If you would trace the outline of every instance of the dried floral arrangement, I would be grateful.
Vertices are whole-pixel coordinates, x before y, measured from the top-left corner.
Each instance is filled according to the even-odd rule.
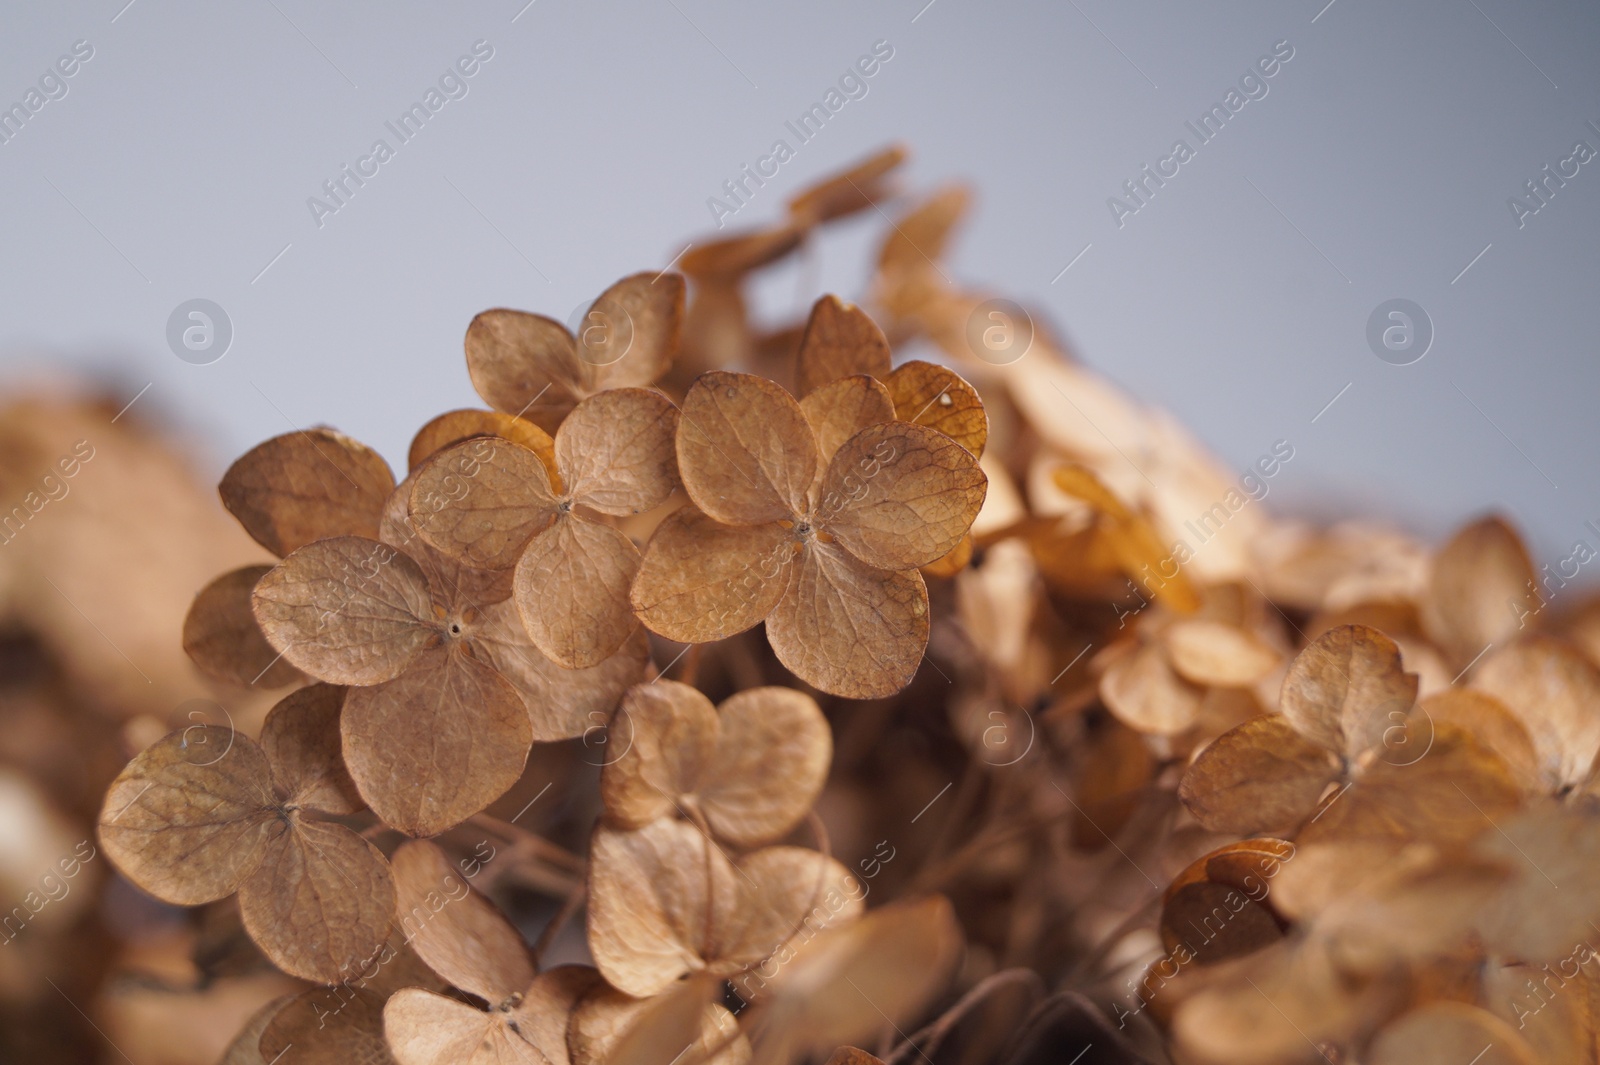
[[[676,272],[626,276],[597,299],[576,333],[540,314],[490,309],[466,330],[467,371],[489,409],[449,411],[419,430],[401,480],[373,450],[328,428],[289,433],[250,450],[222,478],[223,504],[277,561],[228,571],[198,593],[184,627],[184,647],[203,673],[233,690],[288,689],[260,722],[188,723],[136,754],[106,793],[97,838],[116,869],[156,899],[209,913],[213,940],[287,977],[235,1037],[224,1062],[669,1063],[1423,1063],[1600,1062],[1600,816],[1600,628],[1591,602],[1556,612],[1513,527],[1495,516],[1469,523],[1437,551],[1374,524],[1313,528],[1251,506],[1294,449],[1284,440],[1239,478],[1176,426],[1083,368],[1017,306],[954,283],[939,262],[968,199],[958,187],[900,205],[893,148],[800,193],[775,227],[691,246]],[[862,308],[825,294],[800,322],[764,328],[746,310],[750,279],[811,249],[813,233],[844,218],[887,219],[894,209]]]

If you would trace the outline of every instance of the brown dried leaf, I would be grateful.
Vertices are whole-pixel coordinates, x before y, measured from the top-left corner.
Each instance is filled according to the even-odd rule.
[[[1148,644],[1122,656],[1113,663],[1100,680],[1099,693],[1108,708],[1121,720],[1140,732],[1156,735],[1175,735],[1191,727],[1199,717],[1204,693],[1173,670],[1159,645]]]
[[[1537,1065],[1538,1058],[1512,1027],[1489,1012],[1465,1003],[1442,1001],[1429,1003],[1412,1010],[1384,1027],[1372,1044],[1366,1059],[1372,1065],[1461,1065],[1464,1061],[1476,1065]]]
[[[344,765],[341,752],[340,713],[346,689],[319,683],[296,690],[276,704],[263,723],[259,744],[272,767],[272,776],[288,803],[334,815],[347,815],[363,809],[363,803]]]
[[[757,525],[791,518],[805,511],[807,493],[817,473],[819,445],[798,403],[778,385],[753,375],[713,371],[698,377],[685,396],[677,439],[678,470],[690,498],[705,514],[728,525]]]
[[[807,394],[801,403],[801,407],[819,443],[821,460],[826,464],[845,441],[864,428],[895,419],[895,408],[886,388],[874,378],[861,373],[837,379]]]
[[[927,644],[930,625],[927,592],[921,575],[914,570],[895,572],[870,568],[836,545],[816,541],[809,544],[796,565],[790,567],[789,584],[767,619],[767,636],[772,649],[784,666],[809,684],[831,694],[860,699],[887,697],[904,688],[914,677]]]
[[[629,594],[640,565],[640,554],[630,539],[618,530],[565,513],[529,543],[516,567],[513,582],[513,598],[525,628],[536,647],[556,663],[570,669],[590,669],[613,655],[638,626],[630,605]]]
[[[264,857],[238,889],[240,909],[245,929],[273,963],[293,976],[328,984],[347,977],[380,948],[388,936],[395,912],[395,889],[388,865],[376,847],[342,825],[306,820],[297,811],[272,821]]]
[[[411,520],[422,539],[448,556],[478,568],[492,570],[511,569],[517,562],[530,539],[545,529],[556,517],[560,500],[543,461],[534,452],[511,443],[480,438],[450,447],[425,463],[410,479],[414,481],[409,506]]]
[[[246,687],[277,688],[293,683],[300,675],[266,640],[251,610],[251,594],[256,584],[272,567],[263,565],[245,567],[228,572],[212,581],[197,595],[183,623],[183,646],[190,659],[208,677]]]
[[[1269,908],[1237,886],[1203,880],[1182,886],[1165,894],[1161,915],[1161,933],[1166,950],[1180,963],[1191,958],[1198,964],[1208,965],[1255,952],[1282,939],[1283,932]]]
[[[981,457],[988,438],[988,417],[978,393],[970,384],[949,368],[926,362],[913,360],[905,363],[888,375],[884,382],[892,398],[897,417],[904,421],[929,427],[949,437],[976,456]]]
[[[533,737],[528,712],[517,691],[491,667],[457,646],[424,655],[398,679],[378,686],[352,689],[347,695],[342,717],[343,750],[349,771],[365,801],[386,823],[411,836],[433,836],[481,810],[513,785],[522,772]]]
[[[1307,740],[1281,716],[1269,715],[1245,723],[1221,735],[1201,751],[1180,782],[1179,797],[1198,821],[1214,831],[1243,836],[1273,829],[1291,828],[1309,815],[1327,786],[1340,778],[1341,767],[1335,754]]]
[[[574,339],[562,324],[545,316],[504,309],[491,309],[474,316],[465,337],[466,361],[473,386],[486,403],[501,412],[524,417],[551,432],[576,400],[581,375]]]
[[[391,1065],[393,1061],[384,1038],[383,1025],[384,998],[365,989],[341,986],[336,1011],[324,1008],[314,994],[296,995],[272,1017],[258,1038],[261,1065],[273,1062],[291,1062],[295,1065]],[[292,1056],[287,1056],[291,1047],[296,1051]]]
[[[706,284],[708,279],[738,279],[742,275],[783,258],[798,246],[805,233],[805,229],[789,222],[769,229],[759,230],[720,240],[698,243],[684,253],[678,262],[684,272],[700,282],[696,288],[696,304],[704,299],[708,289],[723,286]]]
[[[1471,680],[1472,687],[1498,698],[1521,722],[1532,741],[1544,780],[1552,790],[1568,789],[1590,777],[1600,742],[1600,671],[1573,648],[1551,637],[1534,636],[1495,650],[1480,663]]]
[[[413,472],[427,460],[440,451],[473,438],[489,436],[499,437],[536,453],[546,464],[552,483],[557,481],[554,441],[547,432],[532,422],[495,410],[460,409],[444,413],[429,421],[414,437],[409,451],[408,468]]]
[[[218,488],[224,504],[256,541],[280,557],[318,539],[345,536],[375,537],[380,509],[394,486],[394,478],[383,458],[366,446],[328,428],[292,432],[263,442],[236,461],[226,472]]]
[[[292,553],[257,583],[252,599],[255,616],[269,642],[293,664],[318,679],[337,684],[368,685],[390,680],[402,673],[433,638],[432,605],[426,579],[414,560],[392,547],[363,537],[348,536],[314,542]]]
[[[566,669],[549,660],[532,644],[511,602],[485,607],[471,635],[475,646],[522,697],[531,721],[534,742],[550,742],[583,736],[605,725],[627,688],[642,681],[650,656],[649,641],[642,629],[637,629],[614,654],[589,669]]]
[[[859,307],[845,303],[832,295],[825,295],[813,305],[797,357],[797,392],[802,398],[825,386],[851,375],[865,375],[882,380],[890,375],[890,347],[881,330]]]
[[[988,481],[972,454],[935,430],[898,421],[869,427],[855,434],[838,449],[821,480],[816,523],[832,534],[856,558],[879,569],[902,569],[930,564],[953,550],[970,528],[982,504]]]
[[[1284,680],[1280,700],[1280,713],[1306,737],[1351,759],[1380,744],[1386,730],[1404,721],[1416,701],[1418,677],[1403,670],[1398,646],[1384,634],[1364,625],[1341,625],[1321,635],[1295,657]]]
[[[686,285],[678,273],[646,271],[620,279],[593,302],[577,338],[576,350],[586,389],[579,398],[605,389],[651,385],[666,372],[676,354],[681,339]]]
[[[523,939],[494,905],[469,887],[441,849],[428,840],[412,840],[402,845],[391,858],[396,888],[398,918],[410,944],[425,964],[447,982],[486,1001],[492,1007],[527,989],[535,974]]]
[[[197,905],[231,895],[260,863],[271,839],[282,827],[271,810],[276,804],[268,761],[256,743],[223,726],[193,725],[170,734],[131,760],[109,787],[99,821],[99,837],[109,856],[130,880],[157,898],[180,905]]]
[[[768,616],[779,601],[787,584],[786,572],[802,545],[786,529],[775,523],[744,527],[722,524],[689,505],[666,517],[647,546],[629,599],[637,617],[652,631],[678,642],[699,643],[722,639],[748,629]]]
[[[1165,647],[1174,669],[1186,679],[1196,684],[1227,687],[1248,687],[1267,677],[1279,662],[1279,654],[1253,633],[1234,625],[1215,620],[1194,618],[1177,620],[1163,632]]]
[[[678,484],[674,443],[678,425],[678,410],[661,392],[640,388],[620,388],[600,393],[577,405],[558,430],[555,444],[562,480],[574,501],[609,515],[621,516],[649,511],[664,502]]]
[[[1515,530],[1499,516],[1489,516],[1462,527],[1433,559],[1424,616],[1430,635],[1460,664],[1470,662],[1492,643],[1500,643],[1517,635],[1531,615],[1540,610],[1540,599],[1533,587],[1535,572],[1524,545]]]

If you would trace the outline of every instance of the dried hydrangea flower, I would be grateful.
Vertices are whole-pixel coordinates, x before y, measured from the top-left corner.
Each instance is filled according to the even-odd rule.
[[[134,883],[167,902],[193,906],[237,893],[244,926],[266,955],[283,971],[312,981],[333,982],[374,953],[388,935],[394,912],[395,889],[387,861],[377,849],[346,827],[312,815],[342,816],[361,809],[340,759],[339,727],[341,690],[323,684],[293,692],[268,714],[259,744],[225,726],[196,725],[174,732],[136,757],[110,786],[100,818],[100,839],[115,863]]]
[[[800,678],[825,691],[857,699],[890,695],[911,681],[926,645],[929,625],[926,587],[915,569],[948,554],[967,532],[983,501],[986,479],[970,452],[935,430],[898,421],[860,427],[826,463],[801,405],[779,386],[750,375],[714,372],[700,376],[685,398],[677,439],[679,472],[692,503],[664,521],[648,545],[632,594],[633,607],[646,626],[669,639],[693,643],[725,638],[766,619],[768,639],[781,662]]]

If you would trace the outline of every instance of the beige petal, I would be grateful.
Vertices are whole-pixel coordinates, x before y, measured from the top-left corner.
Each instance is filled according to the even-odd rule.
[[[528,713],[517,691],[492,668],[456,647],[424,656],[411,670],[390,683],[348,692],[341,720],[345,761],[365,801],[386,823],[411,836],[433,836],[477,813],[511,787],[522,773],[532,739]]]
[[[1199,717],[1204,693],[1173,670],[1161,648],[1153,643],[1138,648],[1116,660],[1100,679],[1099,692],[1108,709],[1122,721],[1139,732],[1156,735],[1175,735],[1191,727]]]
[[[1499,757],[1458,725],[1421,719],[1406,723],[1418,742],[1386,748],[1349,789],[1329,799],[1297,838],[1310,843],[1322,840],[1367,840],[1395,844],[1421,842],[1444,846],[1464,844],[1492,829],[1494,821],[1513,815],[1522,804],[1523,791]]]
[[[814,523],[832,533],[847,550],[867,564],[885,569],[900,569],[931,564],[955,548],[970,528],[984,500],[987,479],[972,454],[935,430],[896,421],[870,427],[854,435],[838,449],[820,483]]]
[[[1423,742],[1431,738],[1431,726],[1450,725],[1463,729],[1502,760],[1513,778],[1526,791],[1533,793],[1556,783],[1554,779],[1544,780],[1531,738],[1517,717],[1499,700],[1484,692],[1467,688],[1449,688],[1423,700],[1410,720]],[[1398,762],[1405,761],[1410,756],[1397,754],[1389,759]]]
[[[1440,1001],[1428,1003],[1410,1011],[1384,1028],[1373,1042],[1366,1060],[1372,1065],[1496,1065],[1537,1065],[1538,1060],[1531,1049],[1511,1026],[1485,1010],[1464,1003]]]
[[[601,794],[608,820],[621,828],[636,830],[659,818],[678,816],[686,797],[698,791],[713,766],[719,738],[718,709],[696,689],[674,681],[658,680],[631,689],[624,697],[612,732],[632,739],[626,755],[605,764],[601,777]]]
[[[812,541],[791,571],[788,587],[767,620],[767,638],[779,660],[801,680],[831,694],[860,699],[887,697],[901,690],[914,678],[927,644],[929,629],[928,599],[923,579],[916,571],[894,572],[872,569],[836,546]]]
[[[715,935],[742,906],[738,875],[720,850],[711,846],[699,829],[684,821],[661,819],[633,832],[598,828],[592,843],[588,887],[589,946],[599,969],[611,985],[635,997],[658,994],[683,975],[707,969]]]
[[[1379,745],[1386,731],[1405,720],[1416,700],[1418,677],[1404,671],[1397,645],[1381,632],[1363,625],[1343,625],[1325,632],[1304,649],[1291,664],[1280,693],[1280,713],[1306,737],[1351,759]]]
[[[885,387],[873,377],[859,374],[840,378],[809,393],[801,403],[801,407],[819,443],[821,460],[826,464],[844,442],[861,430],[873,425],[893,420],[895,416],[894,406]]]
[[[949,368],[914,359],[897,368],[885,381],[898,418],[907,422],[929,427],[951,438],[978,458],[982,456],[988,436],[988,419],[981,399],[974,387]]]
[[[663,394],[650,389],[628,388],[602,392],[578,404],[564,422],[555,439],[562,480],[575,501],[606,514],[623,516],[653,509],[665,501],[678,484],[675,445],[679,411]]]
[[[384,1007],[384,1028],[390,1051],[401,1065],[565,1065],[565,1048],[551,1047],[548,1053],[524,1039],[510,1024],[510,1013],[485,1013],[456,1000],[418,988],[406,988],[395,994]]]
[[[472,889],[441,849],[428,840],[412,840],[402,845],[392,856],[399,925],[413,949],[427,966],[450,984],[485,1000],[491,1008],[524,991],[535,977],[524,939],[493,904]]]
[[[264,858],[239,889],[240,911],[246,930],[273,963],[292,976],[329,984],[356,975],[387,939],[395,912],[395,890],[388,864],[378,849],[342,825],[311,821],[292,813],[274,824],[275,835]]]
[[[259,742],[272,768],[273,777],[289,803],[335,815],[353,814],[364,807],[343,763],[339,720],[345,688],[319,683],[296,690],[275,705],[264,721]]]
[[[852,375],[866,375],[880,379],[888,377],[890,368],[890,347],[881,330],[860,308],[842,301],[832,295],[825,295],[814,304],[798,351],[796,376],[798,394],[804,397],[825,386]]]
[[[598,665],[617,651],[638,626],[629,601],[629,592],[640,565],[640,552],[620,530],[568,514],[531,540],[517,565],[513,583],[513,597],[520,617],[533,643],[548,657],[565,668],[582,669]]]
[[[1165,646],[1174,668],[1189,681],[1206,686],[1247,687],[1265,678],[1277,667],[1281,657],[1275,650],[1249,631],[1227,623],[1204,619],[1179,619],[1164,632]]]
[[[569,1035],[573,1065],[698,1065],[743,1065],[751,1059],[751,1047],[731,1012],[711,998],[720,990],[711,978],[687,979],[663,994],[641,1000],[601,985],[584,998],[573,1013]]]
[[[1518,719],[1531,737],[1543,776],[1552,788],[1566,788],[1580,783],[1590,775],[1600,744],[1600,672],[1577,651],[1551,637],[1530,637],[1493,651],[1479,664],[1471,680],[1472,687],[1498,698]]]
[[[292,553],[257,583],[252,599],[255,616],[269,642],[293,664],[318,679],[339,684],[368,685],[396,678],[435,637],[428,586],[420,568],[406,554],[377,541],[354,536],[318,541]]]
[[[166,736],[132,760],[110,785],[99,820],[99,838],[113,862],[133,883],[166,902],[194,906],[232,894],[260,862],[279,820],[271,809],[276,805],[267,758],[255,743],[226,726],[194,725]]]
[[[624,278],[612,285],[592,304],[577,338],[577,356],[590,391],[627,386],[645,386],[655,383],[669,368],[680,344],[685,296],[685,280],[676,273],[647,271]]]
[[[495,436],[535,452],[545,463],[553,484],[557,478],[553,439],[547,432],[530,421],[497,411],[462,409],[444,413],[429,421],[414,437],[409,451],[408,468],[413,472],[429,458],[446,448],[476,437]]]
[[[727,524],[758,525],[794,517],[804,511],[807,493],[817,473],[817,442],[798,403],[778,385],[753,375],[713,371],[698,377],[685,396],[677,439],[679,471],[690,499],[706,514]]]
[[[558,501],[543,461],[532,451],[499,439],[479,438],[453,446],[430,459],[415,473],[409,510],[412,522],[423,539],[444,553],[479,569],[506,570],[515,565],[528,541],[556,519]]]
[[[1533,585],[1536,575],[1526,549],[1516,531],[1501,517],[1490,516],[1462,527],[1434,557],[1423,618],[1430,635],[1455,659],[1459,667],[1474,659],[1490,644],[1501,644],[1522,632],[1541,609],[1540,597]]]
[[[652,631],[678,642],[701,643],[725,638],[758,624],[770,613],[783,594],[789,569],[801,547],[790,531],[775,523],[750,527],[724,525],[688,505],[664,519],[647,546],[629,600],[639,620]]]
[[[868,888],[837,861],[812,849],[775,845],[755,852],[738,861],[739,885],[745,901],[718,929],[716,945],[717,969],[731,972],[754,965],[778,953],[789,941],[808,942],[824,929],[842,926],[861,916]]]
[[[796,957],[783,965],[765,965],[734,980],[735,991],[746,1001],[766,997],[762,1052],[772,1051],[772,1060],[791,1060],[826,1053],[841,1045],[874,1039],[887,1022],[911,1032],[917,1019],[949,982],[962,955],[963,937],[952,906],[943,896],[933,896],[919,900],[896,902],[870,912],[859,920],[818,933],[796,951]]]
[[[615,653],[597,665],[586,669],[566,669],[549,660],[532,643],[510,601],[486,607],[473,627],[470,638],[502,676],[518,691],[527,707],[535,742],[548,742],[579,737],[604,728],[627,688],[644,680],[645,669],[650,660],[649,640],[642,629],[636,630]]]
[[[832,736],[827,722],[812,697],[785,687],[761,687],[738,692],[723,702],[718,711],[719,739],[698,794],[699,805],[715,835],[745,849],[783,837],[802,820],[822,792],[832,757]]]
[[[182,638],[184,650],[199,669],[209,677],[246,687],[277,688],[293,683],[301,674],[266,641],[251,609],[251,595],[256,583],[273,567],[267,566],[249,566],[226,573],[212,581],[197,595],[184,621]]]
[[[428,543],[419,533],[409,511],[415,479],[415,473],[401,482],[386,504],[380,526],[380,541],[398,548],[416,562],[426,578],[435,607],[434,618],[456,616],[470,610],[508,599],[511,594],[511,571],[478,569],[446,554]]]
[[[256,541],[281,558],[314,540],[344,536],[376,536],[379,511],[394,486],[393,476],[383,458],[366,446],[328,428],[292,432],[263,442],[236,461],[226,472],[218,488],[224,504]]]
[[[879,259],[880,270],[886,272],[908,271],[913,272],[930,269],[930,260],[941,259],[950,236],[970,205],[971,192],[963,186],[949,185],[930,195],[901,217],[885,237]]]
[[[1223,734],[1201,751],[1180,782],[1179,797],[1199,822],[1214,831],[1243,836],[1274,829],[1291,829],[1309,815],[1326,787],[1340,777],[1340,764],[1331,752],[1305,739],[1280,715],[1255,718]]]
[[[342,985],[335,992],[325,996],[333,1001],[326,1005],[319,1000],[323,995],[316,992],[298,994],[272,1017],[258,1037],[258,1064],[301,1065],[392,1065],[383,1029],[384,998],[368,990]]]
[[[1595,921],[1600,920],[1600,821],[1591,814],[1546,803],[1498,823],[1497,830],[1484,833],[1477,848],[1484,856],[1500,861],[1511,874],[1510,882],[1480,915],[1480,930],[1486,947],[1507,959],[1538,965],[1567,957],[1578,943],[1592,942]]]
[[[476,315],[465,336],[466,361],[473,386],[486,403],[503,413],[526,418],[551,433],[577,397],[581,372],[574,340],[563,325],[547,317],[514,310],[492,309]]]

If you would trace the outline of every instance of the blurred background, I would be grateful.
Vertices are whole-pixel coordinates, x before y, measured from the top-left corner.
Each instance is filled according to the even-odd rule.
[[[975,190],[975,206],[940,266],[948,282],[1016,299],[1079,360],[1186,424],[1234,471],[1293,447],[1265,505],[1281,516],[1382,518],[1430,541],[1489,508],[1509,512],[1529,539],[1535,567],[1572,561],[1576,541],[1600,548],[1595,289],[1600,242],[1600,11],[1592,3],[1494,0],[1296,0],[1292,3],[976,3],[966,0],[754,5],[708,0],[573,4],[570,0],[317,5],[300,0],[6,4],[0,58],[0,611],[0,894],[13,921],[0,930],[0,1061],[91,1060],[106,1051],[88,1013],[139,1063],[212,1061],[255,1006],[287,985],[232,949],[243,937],[225,914],[198,929],[134,892],[95,855],[71,883],[40,878],[65,855],[84,854],[107,779],[174,723],[257,721],[271,696],[233,693],[222,706],[185,658],[179,633],[194,592],[231,567],[270,560],[219,507],[213,485],[230,460],[268,436],[326,423],[374,446],[402,471],[413,432],[443,409],[481,406],[466,376],[461,339],[474,313],[498,305],[571,320],[617,277],[672,265],[687,248],[778,221],[791,194],[893,142],[912,152],[901,183],[918,198],[954,181]],[[772,327],[799,318],[822,291],[863,297],[878,243],[910,198],[844,219],[754,282],[754,317]]]

